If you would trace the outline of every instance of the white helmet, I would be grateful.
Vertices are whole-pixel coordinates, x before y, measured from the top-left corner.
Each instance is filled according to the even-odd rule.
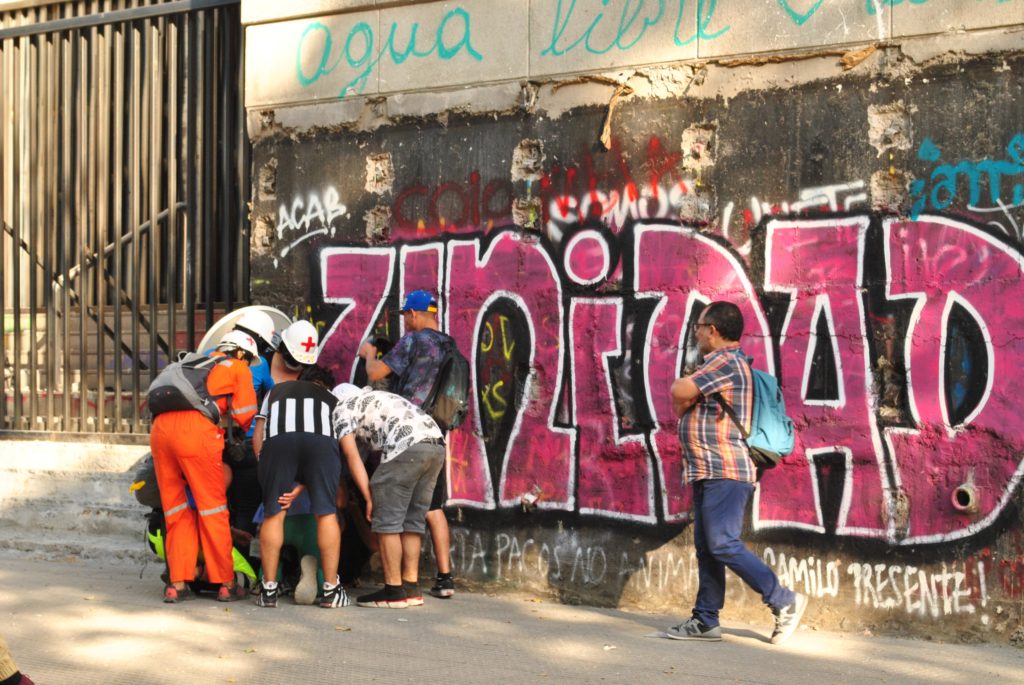
[[[301,364],[312,365],[316,363],[319,354],[318,333],[313,324],[305,320],[298,320],[285,329],[281,335],[282,344],[293,359]]]
[[[357,386],[350,383],[340,383],[333,388],[332,392],[336,398],[342,401],[346,400],[363,391]]]
[[[244,328],[245,331],[261,338],[264,345],[269,345],[273,338],[275,331],[275,325],[272,319],[269,315],[262,311],[254,309],[250,309],[234,322],[234,329]]]
[[[241,349],[251,354],[252,358],[250,362],[251,366],[258,366],[261,362],[257,345],[253,337],[247,333],[237,330],[229,332],[223,336],[218,346],[217,350],[234,349]]]

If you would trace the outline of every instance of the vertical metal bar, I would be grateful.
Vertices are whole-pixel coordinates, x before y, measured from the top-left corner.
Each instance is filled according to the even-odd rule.
[[[194,271],[197,252],[195,248],[198,211],[196,176],[197,104],[196,90],[197,46],[197,13],[187,13],[186,18],[186,76],[184,83],[186,102],[185,124],[186,170],[186,219],[185,242],[183,253],[183,261],[185,293],[184,291],[188,347],[191,351],[198,344],[195,327],[196,287]]]
[[[59,238],[60,242],[61,297],[62,325],[62,415],[61,429],[66,432],[71,431],[71,382],[69,374],[72,367],[71,352],[71,307],[69,283],[71,240],[71,208],[72,204],[71,153],[72,147],[71,136],[72,86],[74,81],[73,62],[74,51],[70,33],[64,33],[61,38],[60,50],[61,64],[61,89],[62,115],[60,124],[61,134],[60,176],[61,182]]]
[[[95,70],[97,81],[96,133],[97,182],[96,201],[96,244],[98,252],[96,256],[96,288],[95,309],[97,321],[97,367],[96,390],[98,396],[96,415],[97,432],[110,432],[107,408],[106,371],[107,360],[106,347],[107,314],[106,310],[107,288],[107,260],[104,247],[112,238],[109,228],[108,203],[110,180],[109,164],[110,160],[110,87],[111,25],[103,26],[102,33],[93,35],[98,44],[93,53],[98,63]],[[108,11],[111,5],[109,0],[103,4]]]
[[[7,265],[8,228],[13,225],[13,188],[14,170],[13,149],[10,142],[13,138],[14,117],[4,116],[0,123],[0,185],[0,264]],[[6,373],[7,353],[6,345],[7,303],[7,268],[0,275],[0,321],[2,325],[0,332],[0,374]],[[13,40],[7,39],[0,44],[0,65],[4,84],[11,84],[14,78]],[[12,428],[7,407],[8,400],[5,379],[0,375],[0,414],[3,428]],[[7,88],[0,88],[0,112],[8,112],[11,108],[11,91]]]
[[[167,21],[166,28],[167,64],[166,69],[167,107],[167,162],[166,195],[169,212],[166,224],[166,257],[164,261],[167,267],[166,278],[166,296],[168,343],[168,360],[173,361],[176,353],[177,321],[176,295],[177,281],[177,268],[178,192],[177,184],[179,152],[180,148],[174,143],[178,138],[179,85],[178,78],[178,63],[179,43],[178,18],[173,18]]]
[[[130,171],[128,188],[130,212],[130,224],[132,235],[130,264],[129,262],[131,311],[132,387],[132,433],[140,432],[139,410],[141,376],[139,350],[140,341],[139,328],[139,314],[140,279],[139,268],[140,252],[139,243],[140,233],[139,229],[141,206],[141,186],[140,182],[141,170],[141,115],[140,108],[142,96],[141,81],[141,31],[136,25],[132,25],[130,31],[131,76],[129,142]]]
[[[6,247],[10,242],[12,255],[16,258],[17,253],[12,240],[8,239],[8,229],[14,226],[14,147],[11,143],[14,137],[14,118],[5,114],[0,123],[0,170],[2,170],[0,188],[0,260],[0,264],[7,264],[10,259],[7,255]],[[0,112],[7,113],[13,109],[14,85],[14,40],[4,40],[0,52],[3,70],[3,81],[6,86],[0,89]],[[0,322],[4,323],[0,338],[0,366],[5,377],[7,370],[7,294],[8,269],[4,268],[0,276]],[[13,413],[7,410],[7,387],[6,378],[0,376],[0,412],[2,412],[4,428],[13,428]]]
[[[158,297],[157,283],[162,281],[164,275],[158,256],[157,248],[161,238],[159,218],[161,197],[162,141],[161,130],[163,119],[161,105],[163,99],[162,84],[163,67],[162,50],[164,33],[163,28],[164,18],[149,21],[148,61],[150,73],[149,82],[150,137],[149,194],[149,210],[150,224],[148,234],[148,248],[149,276],[148,283],[150,350],[150,381],[157,372],[157,341],[159,336]]]
[[[55,297],[55,253],[57,242],[54,238],[55,231],[50,229],[58,227],[57,199],[57,93],[59,66],[57,55],[57,38],[51,35],[43,38],[41,45],[45,43],[46,67],[40,71],[45,77],[46,89],[44,135],[41,139],[40,157],[45,160],[42,172],[43,178],[40,184],[43,189],[45,204],[41,213],[41,225],[46,245],[43,263],[43,293],[46,316],[46,334],[45,338],[47,391],[46,412],[46,430],[56,430],[55,415],[55,394],[57,390],[57,342],[58,338],[56,314],[57,304]]]
[[[27,38],[19,38],[15,52],[17,75],[12,83],[6,86],[11,88],[16,106],[16,127],[11,143],[16,155],[13,195],[17,207],[13,226],[14,236],[12,243],[13,258],[11,261],[13,325],[13,370],[12,387],[14,403],[13,419],[15,427],[22,430],[24,415],[23,407],[22,368],[22,300],[21,289],[23,253],[22,241],[24,228],[27,221],[24,215],[23,190],[22,176],[25,172],[28,161],[24,140],[27,118],[25,98],[25,84],[28,79],[26,71],[26,50]]]
[[[234,25],[238,27],[238,39],[237,50],[230,54],[236,55],[236,80],[232,88],[236,94],[235,113],[235,143],[237,151],[237,168],[236,172],[237,194],[237,204],[240,215],[239,227],[242,235],[242,252],[240,276],[244,303],[251,303],[250,263],[251,241],[251,225],[249,207],[251,196],[250,180],[251,151],[246,130],[246,116],[243,98],[244,88],[235,86],[242,86],[245,82],[245,33],[241,26],[240,12],[233,12]]]
[[[88,43],[85,33],[80,30],[74,32],[77,57],[75,87],[75,104],[74,151],[76,180],[75,185],[75,200],[77,208],[75,215],[78,279],[68,284],[77,294],[78,338],[78,396],[79,404],[77,433],[87,431],[88,395],[87,389],[88,363],[87,347],[88,339],[87,317],[88,299],[88,280],[86,271],[88,236],[90,228],[88,200],[88,160],[91,155],[87,152],[88,140],[88,108],[89,78]]]
[[[210,187],[213,181],[211,170],[211,144],[209,103],[212,97],[211,81],[213,77],[210,57],[208,12],[200,13],[198,42],[200,47],[200,53],[197,63],[197,92],[200,97],[198,106],[197,133],[200,145],[197,175],[197,191],[199,203],[199,228],[198,233],[201,241],[204,290],[202,294],[205,304],[205,313],[204,332],[213,325],[216,296],[213,274],[215,244],[213,240],[214,231],[210,201]]]
[[[231,155],[227,145],[222,142],[216,146],[217,156],[217,186],[219,190],[217,223],[221,247],[218,268],[221,275],[221,289],[227,311],[233,310],[234,298],[233,294],[235,269],[236,238],[238,226],[235,222],[231,194]],[[217,76],[217,97],[213,99],[218,130],[216,140],[229,141],[230,121],[229,96],[227,85],[230,81],[224,76],[231,71],[226,69],[231,47],[224,11],[217,9],[212,12],[214,25],[212,58],[218,61],[214,72]]]
[[[112,216],[113,222],[112,231],[116,247],[113,253],[114,327],[114,410],[115,432],[120,433],[125,429],[122,398],[123,390],[123,353],[121,346],[123,339],[123,260],[124,248],[120,242],[127,224],[123,199],[125,164],[124,156],[125,121],[124,114],[126,65],[125,60],[125,35],[129,29],[127,25],[121,24],[116,27],[114,42],[114,81],[113,96],[114,110],[113,171]]]
[[[27,280],[30,313],[28,357],[29,371],[28,394],[29,398],[28,429],[38,428],[39,418],[38,365],[39,358],[37,313],[38,309],[37,293],[39,284],[38,259],[39,212],[42,205],[40,201],[41,160],[38,154],[40,134],[38,126],[29,126],[25,140],[26,154],[29,159],[29,168],[24,170],[24,175],[32,181],[25,190],[26,227],[28,231],[28,260],[29,272]],[[28,121],[37,122],[40,112],[39,98],[40,94],[39,48],[36,37],[32,37],[27,43],[27,80],[26,84],[27,100],[26,113]]]

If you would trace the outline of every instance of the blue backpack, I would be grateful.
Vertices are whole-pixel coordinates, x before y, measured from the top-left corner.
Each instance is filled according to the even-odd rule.
[[[786,456],[793,452],[795,444],[795,431],[793,422],[786,413],[785,404],[781,390],[775,377],[758,369],[752,369],[753,389],[752,426],[749,434],[744,428],[731,406],[719,393],[715,393],[714,397],[730,417],[742,435],[749,449],[750,455],[756,466],[761,469],[773,468]]]

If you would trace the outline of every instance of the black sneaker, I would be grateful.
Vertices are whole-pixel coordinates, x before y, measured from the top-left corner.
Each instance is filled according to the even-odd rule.
[[[323,593],[319,603],[322,608],[339,608],[349,606],[351,601],[342,585],[338,579],[335,584],[323,583]]]
[[[416,583],[403,582],[403,588],[405,592],[408,606],[422,606],[424,603],[423,594]]]
[[[268,587],[268,582],[264,581],[260,583],[260,592],[255,601],[257,606],[269,608],[276,608],[279,594],[279,588],[277,583],[273,583],[273,587]]]
[[[357,598],[357,603],[359,607],[401,609],[408,607],[408,601],[402,586],[391,586],[385,585],[383,589],[373,593],[361,596]]]
[[[453,580],[450,574],[443,575],[438,573],[435,584],[430,588],[429,593],[434,597],[447,599],[452,597],[455,593],[455,588]]]

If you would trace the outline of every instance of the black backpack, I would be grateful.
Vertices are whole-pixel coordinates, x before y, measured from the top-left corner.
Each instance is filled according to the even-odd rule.
[[[444,352],[434,384],[421,407],[423,411],[430,415],[442,430],[446,432],[459,427],[464,420],[468,409],[470,374],[469,362],[459,351],[453,339],[445,335]]]
[[[147,407],[152,416],[171,411],[197,410],[215,424],[220,424],[220,411],[214,398],[209,393],[206,383],[210,371],[223,358],[209,357],[189,352],[182,360],[167,365],[157,376],[150,385],[147,396]]]

